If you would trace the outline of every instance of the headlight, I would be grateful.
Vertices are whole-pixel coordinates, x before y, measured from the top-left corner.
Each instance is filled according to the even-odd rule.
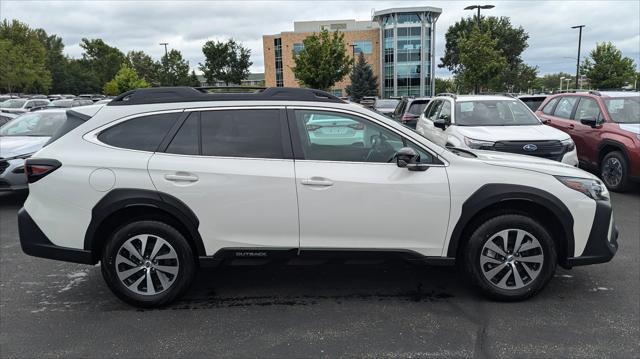
[[[464,137],[465,144],[470,148],[473,149],[490,149],[494,146],[495,142],[472,139],[467,137]]]
[[[594,179],[572,177],[556,176],[556,178],[566,186],[572,189],[582,193],[591,198],[595,200],[609,200],[609,193],[605,185],[601,181]]]
[[[575,148],[575,144],[571,138],[567,139],[562,141],[561,142],[564,147],[566,151],[566,152],[570,152],[574,150]]]

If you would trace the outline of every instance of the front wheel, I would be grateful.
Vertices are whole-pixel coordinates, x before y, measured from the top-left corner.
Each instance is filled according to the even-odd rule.
[[[156,307],[168,304],[177,298],[188,288],[195,273],[196,266],[192,251],[186,239],[174,228],[164,223],[155,221],[138,221],[127,224],[113,233],[104,248],[101,267],[103,276],[110,289],[122,300],[133,305],[143,307]]]
[[[630,186],[628,176],[628,165],[625,157],[620,151],[614,151],[607,154],[603,159],[601,163],[600,174],[603,181],[609,190],[617,192],[623,192],[628,190]]]
[[[557,262],[557,257],[554,242],[546,229],[535,220],[523,215],[512,214],[497,216],[485,222],[474,231],[466,247],[464,255],[464,264],[469,277],[485,294],[494,299],[512,301],[526,299],[538,293],[548,282],[554,274]]]

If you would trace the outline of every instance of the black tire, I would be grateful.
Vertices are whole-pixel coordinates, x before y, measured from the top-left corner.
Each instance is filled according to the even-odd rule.
[[[174,228],[162,222],[147,220],[142,220],[127,224],[115,231],[108,239],[103,251],[101,268],[102,274],[108,286],[116,296],[125,302],[135,306],[148,308],[164,306],[172,302],[184,293],[190,285],[196,272],[196,265],[191,247],[182,234]],[[160,264],[167,264],[161,261],[173,261],[170,265],[176,265],[177,274],[173,275],[162,273],[165,281],[169,278],[170,283],[165,289],[160,282],[159,275],[153,267],[155,276],[151,275],[154,287],[153,292],[159,289],[157,294],[139,294],[128,288],[118,276],[118,268],[116,268],[116,258],[123,245],[129,240],[136,236],[146,234],[150,235],[147,242],[155,244],[159,237],[171,246],[162,245],[160,253],[168,252],[171,257],[170,246],[174,251],[176,259],[161,259],[156,262]],[[146,275],[152,268],[145,268],[143,263],[140,270],[127,279],[142,274],[144,284],[140,284],[144,290],[149,291],[146,287]],[[142,254],[144,258],[145,250],[141,249]],[[138,259],[129,255],[134,261]],[[135,286],[137,290],[140,286]],[[141,242],[132,242],[136,244]]]
[[[626,192],[631,188],[628,173],[629,167],[625,156],[619,151],[612,151],[605,155],[600,165],[600,177],[609,190],[616,192]]]
[[[475,229],[465,247],[462,255],[465,271],[470,279],[484,294],[493,299],[505,301],[515,301],[522,300],[532,297],[545,287],[555,272],[557,261],[557,253],[554,242],[548,231],[537,221],[527,216],[518,214],[509,214],[494,217],[486,221]],[[542,264],[529,264],[517,261],[528,257],[517,253],[518,257],[514,257],[516,250],[512,250],[513,254],[511,258],[513,265],[508,264],[495,275],[507,272],[501,279],[508,276],[506,285],[513,283],[515,287],[504,289],[499,287],[485,276],[484,272],[489,268],[494,268],[498,266],[491,263],[481,265],[482,250],[486,250],[485,245],[495,235],[505,230],[512,230],[507,237],[511,238],[510,243],[515,243],[510,235],[518,230],[528,232],[537,240],[540,246],[522,253],[537,255],[540,250],[544,258]],[[518,270],[518,275],[525,285],[518,289],[516,285],[513,270]],[[533,278],[528,276],[523,265],[527,265],[526,269],[537,268],[537,276]],[[533,242],[529,236],[523,242]],[[530,280],[525,283],[526,277]]]

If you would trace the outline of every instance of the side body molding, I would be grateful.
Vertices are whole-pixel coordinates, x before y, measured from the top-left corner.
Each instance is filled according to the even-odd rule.
[[[96,252],[94,245],[98,234],[97,231],[104,222],[110,216],[120,210],[133,207],[145,207],[157,209],[167,213],[180,222],[189,233],[194,242],[198,256],[202,256],[206,255],[202,239],[198,230],[199,224],[199,220],[193,211],[184,203],[178,199],[168,194],[156,191],[139,189],[123,189],[115,189],[109,192],[96,204],[92,210],[92,218],[85,235],[84,244],[84,249]]]
[[[574,220],[572,214],[562,201],[553,195],[547,192],[537,188],[527,186],[507,184],[486,184],[480,188],[463,203],[461,215],[456,224],[452,233],[447,252],[447,257],[451,257],[455,258],[460,244],[464,239],[462,237],[465,228],[482,210],[506,201],[525,201],[534,203],[543,207],[560,222],[563,234],[566,241],[566,252],[568,257],[574,257],[574,243],[573,228]]]

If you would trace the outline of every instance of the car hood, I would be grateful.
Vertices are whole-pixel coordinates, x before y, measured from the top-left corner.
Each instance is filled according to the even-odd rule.
[[[37,151],[42,148],[45,143],[49,140],[49,137],[33,136],[0,136],[0,158],[8,158],[32,153]]]
[[[561,131],[546,125],[527,125],[523,126],[457,126],[455,130],[466,137],[478,140],[489,141],[529,141],[552,140],[561,140],[570,139],[569,135]]]
[[[560,162],[532,156],[493,151],[475,150],[464,150],[474,152],[478,160],[490,165],[514,168],[534,171],[556,176],[565,176],[597,179],[597,177],[585,171],[573,166]]]

